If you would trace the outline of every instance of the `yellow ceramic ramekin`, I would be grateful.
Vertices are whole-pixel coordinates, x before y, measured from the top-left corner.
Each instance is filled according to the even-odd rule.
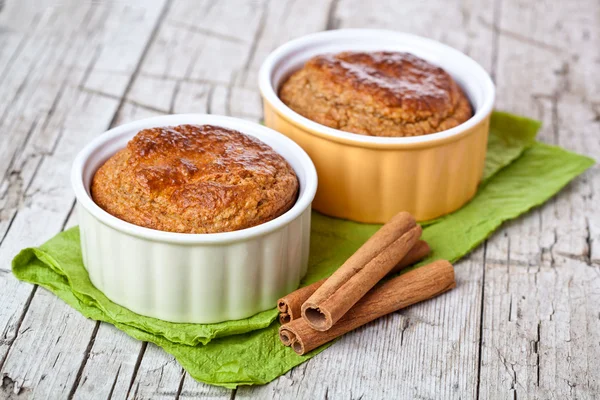
[[[264,104],[264,118],[266,125],[288,136],[303,147],[315,164],[319,179],[319,186],[312,206],[317,210],[328,215],[367,223],[384,223],[401,210],[408,211],[421,221],[435,218],[458,209],[474,196],[482,176],[486,152],[490,118],[494,102],[495,88],[491,79],[483,68],[471,58],[452,48],[432,40],[404,33],[380,30],[337,30],[313,34],[288,42],[271,53],[264,62],[259,73],[259,85]],[[475,112],[472,118],[457,127],[433,134],[413,137],[378,137],[354,134],[330,128],[303,117],[286,106],[278,97],[278,88],[291,73],[300,68],[310,57],[320,54],[347,50],[362,51],[388,50],[409,52],[443,68],[459,83],[469,98]]]

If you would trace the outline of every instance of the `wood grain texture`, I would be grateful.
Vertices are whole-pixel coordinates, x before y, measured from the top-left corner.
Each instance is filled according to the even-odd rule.
[[[594,398],[599,394],[600,366],[600,266],[592,257],[594,226],[598,226],[598,211],[593,209],[593,194],[600,181],[596,165],[543,207],[508,225],[488,242],[485,286],[480,393],[482,398],[510,397],[523,398]],[[597,83],[590,79],[591,70],[598,67],[600,40],[597,18],[600,14],[600,4],[591,1],[578,4],[544,8],[541,2],[527,6],[515,1],[503,0],[499,25],[489,27],[500,32],[497,77],[499,107],[538,118],[544,122],[541,139],[597,158],[600,153],[600,126],[593,104],[598,100]]]
[[[600,219],[597,205],[600,194],[600,170],[596,165],[544,206],[507,225],[456,267],[457,288],[448,294],[384,318],[343,337],[331,348],[268,385],[232,391],[197,383],[180,369],[174,358],[155,346],[136,341],[108,325],[89,321],[44,290],[16,281],[9,272],[11,259],[22,247],[39,244],[65,227],[77,224],[68,177],[71,160],[83,144],[112,125],[165,113],[206,112],[260,121],[262,111],[255,78],[261,62],[272,49],[292,38],[323,29],[370,27],[405,31],[431,37],[466,52],[492,73],[498,86],[498,108],[544,120],[540,139],[598,158],[600,153],[600,81],[596,77],[600,62],[600,4],[594,0],[559,2],[504,0],[403,1],[315,0],[201,0],[136,0],[81,2],[74,0],[6,0],[0,9],[0,176],[0,398],[400,398],[596,398],[600,392]]]
[[[227,399],[232,398],[232,391],[222,388],[208,385],[197,382],[190,378],[172,356],[166,354],[163,350],[152,344],[148,344],[137,374],[127,398],[136,399],[167,399],[190,398]],[[114,398],[121,398],[120,394]]]

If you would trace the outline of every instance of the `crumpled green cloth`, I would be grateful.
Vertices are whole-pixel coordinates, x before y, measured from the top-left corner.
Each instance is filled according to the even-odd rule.
[[[111,323],[134,338],[154,343],[173,355],[192,377],[202,382],[232,388],[238,385],[264,384],[274,379],[323,350],[327,345],[304,356],[298,356],[289,348],[282,346],[277,338],[278,324],[273,322],[277,314],[274,309],[260,313],[248,319],[211,324],[176,324],[138,315],[110,301],[92,285],[83,266],[79,244],[79,230],[74,228],[56,236],[40,247],[24,249],[13,259],[13,273],[19,279],[45,287],[87,317]],[[484,179],[475,198],[461,209],[449,215],[424,224],[423,237],[433,249],[431,256],[419,265],[441,258],[456,261],[478,245],[506,220],[514,218],[547,200],[571,180],[593,164],[593,160],[556,147],[535,142],[535,135],[540,126],[539,122],[495,111],[492,119]],[[329,275],[378,229],[379,225],[361,224],[327,217],[313,212],[309,271],[303,283],[309,283]]]

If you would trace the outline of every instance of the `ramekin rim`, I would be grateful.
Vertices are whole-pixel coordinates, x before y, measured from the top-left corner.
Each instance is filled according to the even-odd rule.
[[[311,205],[316,193],[318,181],[315,167],[307,153],[295,142],[278,132],[265,126],[233,117],[219,115],[187,113],[188,114],[172,114],[147,118],[127,123],[108,130],[95,138],[80,151],[73,162],[71,170],[71,182],[77,202],[98,221],[116,230],[133,236],[152,241],[186,245],[201,244],[223,244],[242,241],[268,234],[290,223],[304,213]],[[276,218],[259,225],[235,231],[203,234],[193,234],[162,231],[136,225],[120,219],[108,213],[95,203],[86,189],[83,179],[84,167],[92,155],[105,143],[120,136],[130,134],[132,130],[139,130],[152,126],[161,126],[178,124],[170,122],[165,123],[160,121],[194,118],[199,118],[205,119],[204,123],[208,124],[231,123],[245,126],[254,132],[260,132],[257,138],[263,140],[260,135],[276,137],[280,141],[298,157],[300,164],[306,175],[304,187],[292,208]],[[179,122],[182,124],[195,122]],[[229,128],[238,130],[240,128]]]
[[[259,89],[264,99],[281,115],[298,126],[306,128],[314,134],[336,141],[352,145],[372,147],[410,147],[433,144],[437,142],[445,142],[459,137],[484,121],[492,113],[495,97],[495,86],[490,76],[481,65],[467,55],[452,47],[432,39],[408,33],[382,29],[340,29],[336,30],[318,32],[299,37],[285,43],[274,50],[267,56],[261,65],[258,76]],[[280,100],[276,88],[272,86],[271,76],[275,68],[275,64],[296,49],[309,45],[320,39],[343,39],[353,35],[371,36],[375,38],[383,36],[388,38],[392,36],[415,42],[426,43],[430,46],[436,46],[440,49],[454,53],[480,72],[483,78],[481,84],[484,90],[484,98],[483,103],[469,120],[453,128],[431,134],[408,137],[382,137],[356,134],[328,127],[311,120],[295,112]]]

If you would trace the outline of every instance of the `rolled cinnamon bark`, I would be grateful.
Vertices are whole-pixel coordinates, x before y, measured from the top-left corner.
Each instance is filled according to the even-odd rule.
[[[310,297],[301,307],[302,316],[313,329],[322,331],[330,329],[333,325],[395,266],[402,260],[416,243],[421,235],[421,229],[410,214],[403,212],[394,217],[379,230],[330,277]]]
[[[329,278],[325,278],[305,287],[299,289],[278,300],[278,309],[280,313],[279,319],[281,324],[285,324],[301,317],[301,305]],[[425,258],[430,252],[430,248],[426,241],[419,240],[404,258],[391,270],[389,274],[393,274]]]
[[[279,332],[282,343],[293,348],[296,353],[302,355],[336,338],[384,315],[388,314],[416,303],[432,298],[449,290],[456,286],[453,267],[448,261],[439,260],[382,283],[371,290],[335,324],[328,331],[319,331],[312,329],[305,318],[300,318],[280,327]]]
[[[284,312],[279,314],[279,321],[281,325],[287,324],[288,323],[292,321],[290,314]]]

